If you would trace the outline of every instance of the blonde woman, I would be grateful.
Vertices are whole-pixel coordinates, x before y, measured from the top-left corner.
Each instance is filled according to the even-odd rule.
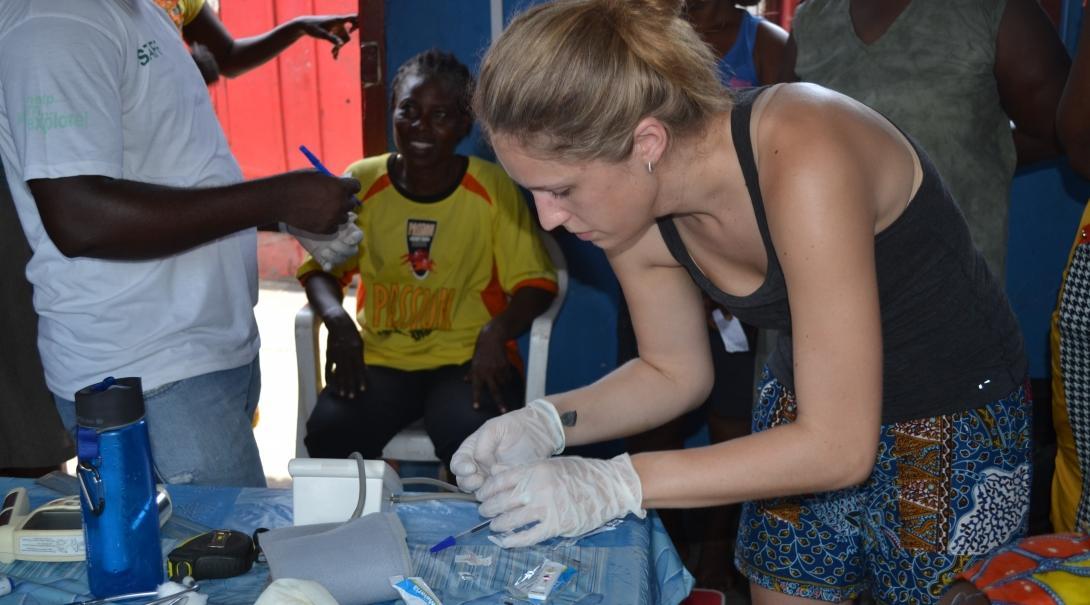
[[[590,386],[554,395],[486,423],[456,452],[451,466],[464,490],[474,491],[504,545],[513,547],[585,532],[612,518],[653,508],[694,507],[745,502],[735,559],[758,603],[846,602],[869,588],[879,602],[934,603],[948,580],[974,558],[1023,534],[1029,499],[1029,407],[1022,339],[1009,305],[972,241],[962,217],[924,152],[882,116],[851,99],[813,85],[791,84],[729,95],[716,76],[714,55],[683,18],[677,1],[570,0],[535,6],[514,20],[485,56],[475,97],[475,112],[509,175],[532,192],[544,228],[562,227],[605,249],[631,310],[640,356]],[[660,424],[704,401],[712,382],[701,290],[745,322],[781,331],[754,409],[753,434],[707,447],[596,460],[556,456],[564,447],[628,435]]]

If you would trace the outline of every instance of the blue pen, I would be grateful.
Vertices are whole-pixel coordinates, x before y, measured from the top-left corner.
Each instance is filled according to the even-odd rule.
[[[430,553],[436,553],[456,544],[457,543],[457,539],[479,531],[489,525],[491,521],[491,519],[482,522],[472,527],[457,534],[448,536],[435,545],[430,548]]]
[[[310,150],[304,145],[300,145],[299,149],[303,155],[307,158],[314,168],[323,173],[330,176],[334,176]]]

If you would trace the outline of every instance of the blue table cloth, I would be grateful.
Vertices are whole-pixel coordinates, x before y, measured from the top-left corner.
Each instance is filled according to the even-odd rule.
[[[546,558],[576,567],[577,573],[569,584],[554,592],[547,603],[587,605],[601,604],[676,605],[693,589],[693,578],[683,566],[659,519],[652,513],[644,521],[629,515],[613,528],[579,540],[554,539],[531,548],[504,550],[487,541],[487,532],[479,532],[440,552],[432,555],[428,548],[447,536],[472,526],[480,520],[473,503],[447,500],[434,500],[397,505],[397,512],[406,530],[415,575],[423,577],[446,605],[474,605],[519,603],[505,592],[514,581]],[[292,498],[290,490],[272,489],[169,486],[175,514],[210,528],[226,528],[249,532],[257,528],[291,526]],[[89,597],[84,563],[41,563],[18,561],[0,565],[0,574],[9,576],[16,586],[13,593],[0,599],[0,605],[66,604]],[[229,579],[200,581],[200,592],[209,596],[210,605],[250,605],[269,582],[267,566],[257,563],[248,574]],[[0,495],[20,486],[28,489],[32,508],[62,495],[28,480],[0,477]],[[163,540],[164,554],[174,547],[184,533],[179,525],[168,523]]]

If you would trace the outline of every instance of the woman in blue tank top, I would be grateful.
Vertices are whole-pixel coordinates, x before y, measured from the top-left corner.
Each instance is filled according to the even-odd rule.
[[[775,82],[778,78],[781,60],[788,36],[782,28],[750,13],[745,7],[758,5],[760,0],[746,0],[735,2],[728,0],[688,0],[684,7],[686,17],[703,40],[711,45],[718,57],[720,78],[727,87],[734,89],[747,88]]]

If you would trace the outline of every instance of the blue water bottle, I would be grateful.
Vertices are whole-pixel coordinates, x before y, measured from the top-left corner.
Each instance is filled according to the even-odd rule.
[[[111,377],[76,393],[78,475],[81,486],[81,504],[84,528],[89,587],[94,596],[102,598],[135,592],[153,591],[164,581],[164,567],[161,548],[153,466],[140,378],[135,377],[115,379]]]

